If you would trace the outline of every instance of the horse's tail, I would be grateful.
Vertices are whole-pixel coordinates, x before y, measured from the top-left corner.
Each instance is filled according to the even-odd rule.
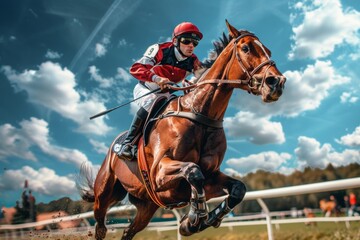
[[[80,170],[78,176],[77,174],[76,182],[76,186],[82,199],[85,201],[90,202],[94,202],[95,200],[94,187],[94,176],[92,166],[87,162],[83,162],[80,167]]]

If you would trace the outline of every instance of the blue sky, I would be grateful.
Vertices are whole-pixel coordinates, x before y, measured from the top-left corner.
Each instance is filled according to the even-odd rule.
[[[234,92],[224,120],[228,146],[222,168],[226,173],[243,175],[260,169],[288,174],[307,166],[323,168],[329,163],[339,167],[354,162],[360,163],[360,90],[359,69],[360,51],[360,2],[352,0],[276,1],[257,0],[241,1],[200,1],[76,0],[13,0],[0,2],[0,165],[0,205],[11,206],[19,199],[24,180],[28,180],[38,202],[46,202],[65,196],[78,199],[74,178],[82,161],[90,162],[96,170],[101,164],[108,147],[118,133],[128,129],[134,111],[130,105],[95,120],[88,120],[92,115],[130,100],[136,81],[128,72],[129,67],[143,54],[149,45],[169,40],[173,29],[179,22],[190,21],[196,24],[204,34],[204,38],[195,50],[200,60],[205,60],[214,42],[226,31],[225,18],[238,29],[253,31],[272,52],[272,58],[287,78],[285,92],[279,101],[271,104],[263,104],[260,98],[239,90]]]

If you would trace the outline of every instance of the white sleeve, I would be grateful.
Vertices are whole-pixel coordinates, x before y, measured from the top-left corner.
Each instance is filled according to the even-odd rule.
[[[152,45],[145,51],[144,56],[145,57],[151,58],[155,58],[155,57],[159,50],[159,44],[156,44]]]
[[[142,58],[141,58],[136,62],[146,65],[150,65],[154,66],[156,62],[155,57],[157,54],[159,50],[159,46],[158,44],[154,44],[149,47],[148,48],[145,52]]]

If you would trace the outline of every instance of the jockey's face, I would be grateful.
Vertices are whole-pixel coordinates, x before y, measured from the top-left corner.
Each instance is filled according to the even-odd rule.
[[[179,40],[180,48],[181,52],[186,56],[189,57],[193,54],[194,50],[198,43],[198,40],[190,38],[185,38],[181,37]]]

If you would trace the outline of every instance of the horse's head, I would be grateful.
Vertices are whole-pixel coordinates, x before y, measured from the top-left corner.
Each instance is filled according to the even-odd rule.
[[[232,26],[226,21],[230,36],[233,40],[233,46],[229,45],[228,47],[233,48],[233,59],[236,55],[236,60],[230,62],[231,65],[228,70],[228,79],[246,79],[245,83],[239,87],[256,95],[261,95],[264,102],[270,102],[277,101],[282,94],[286,79],[277,68],[274,61],[270,59],[271,54],[270,50],[263,45],[255,35],[247,31],[239,31]]]

